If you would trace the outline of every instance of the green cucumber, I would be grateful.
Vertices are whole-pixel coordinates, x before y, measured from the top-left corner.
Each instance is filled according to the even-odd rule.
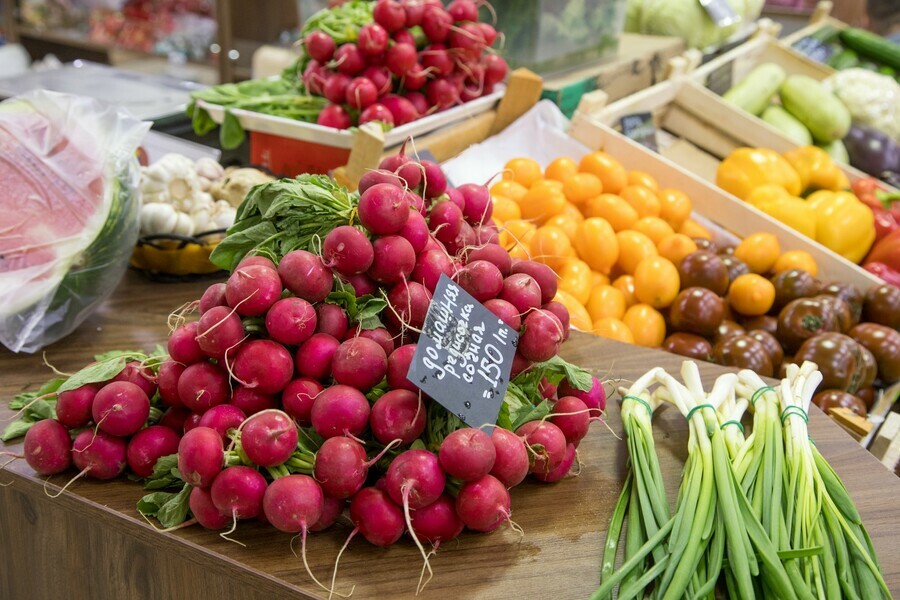
[[[812,144],[812,136],[808,129],[798,120],[783,108],[776,105],[768,107],[762,114],[760,118],[780,131],[784,136],[800,145],[808,145]]]
[[[849,164],[850,162],[848,151],[841,140],[836,140],[828,144],[823,144],[819,146],[835,161],[844,164]]]
[[[783,107],[808,128],[815,140],[820,143],[828,143],[846,137],[851,125],[851,116],[844,104],[818,81],[808,76],[800,75],[792,75],[786,79],[780,90],[780,95]]]
[[[755,115],[759,116],[770,104],[773,98],[786,79],[786,73],[778,64],[766,63],[757,67],[723,95],[723,100]]]
[[[845,49],[840,52],[832,56],[827,62],[828,66],[838,70],[853,68],[859,64],[859,59],[857,53],[850,49]]]
[[[900,45],[875,34],[858,28],[847,28],[842,30],[839,37],[844,46],[854,50],[859,54],[882,64],[900,70]]]

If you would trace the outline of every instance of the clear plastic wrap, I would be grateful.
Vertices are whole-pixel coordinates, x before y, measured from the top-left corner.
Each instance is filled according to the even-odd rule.
[[[15,352],[33,352],[71,333],[115,288],[127,267],[139,230],[140,199],[138,192],[140,170],[134,153],[151,124],[137,120],[125,111],[88,98],[38,90],[0,103],[0,343]]]

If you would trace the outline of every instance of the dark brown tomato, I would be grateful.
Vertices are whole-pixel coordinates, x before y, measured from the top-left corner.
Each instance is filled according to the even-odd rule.
[[[777,312],[791,301],[800,298],[809,297],[817,295],[819,284],[817,280],[805,270],[796,269],[792,269],[776,274],[771,280],[775,288],[775,300],[773,306],[773,311]]]
[[[780,310],[776,335],[787,352],[795,352],[805,341],[822,332],[838,331],[839,327],[835,317],[833,298],[811,297],[813,298],[799,298],[791,301]]]
[[[763,344],[766,349],[769,353],[773,365],[778,365],[784,360],[784,352],[782,347],[774,335],[767,331],[759,329],[748,330],[746,335],[752,337]]]
[[[872,387],[878,376],[878,366],[875,358],[871,351],[861,344],[859,344],[863,361],[863,374],[858,387],[861,388]]]
[[[713,253],[717,252],[717,248],[714,242],[705,238],[692,238],[699,250],[709,251]]]
[[[672,327],[677,330],[705,336],[714,334],[723,319],[724,309],[724,300],[711,290],[701,287],[691,287],[683,290],[677,295],[670,308],[669,317]]]
[[[722,255],[733,255],[735,250],[735,246],[723,246],[725,247],[721,247],[718,251],[717,254]]]
[[[862,400],[865,403],[867,410],[871,410],[875,403],[876,397],[876,389],[872,386],[859,389],[856,393],[856,396]]]
[[[772,377],[774,373],[773,365],[769,353],[761,342],[747,335],[736,335],[717,342],[714,348],[715,361],[722,365],[752,370],[764,377]]]
[[[728,271],[722,259],[713,252],[699,250],[686,256],[681,262],[679,269],[679,273],[682,289],[697,287],[705,288],[720,296],[726,293],[729,282],[729,276]]]
[[[746,329],[735,321],[728,319],[721,321],[714,335],[714,342],[718,342],[737,335],[742,335],[746,334]]]
[[[752,330],[763,330],[775,336],[777,332],[777,318],[770,315],[760,315],[762,316],[749,317],[742,319],[741,322],[742,326],[749,331]]]
[[[836,325],[839,332],[846,333],[856,324],[852,316],[852,311],[849,304],[840,297],[826,294],[821,294],[815,297],[827,303],[831,303]]]
[[[885,384],[890,385],[900,379],[900,332],[891,328],[873,323],[861,323],[849,331],[849,335],[860,344],[870,351],[874,357],[878,367],[878,376]]]
[[[794,357],[794,362],[800,366],[805,360],[815,362],[823,376],[823,380],[818,389],[837,389],[853,393],[859,388],[864,377],[866,368],[859,344],[847,335],[835,332],[824,332],[808,339],[803,343]]]
[[[862,319],[867,322],[871,322],[890,327],[896,330],[900,328],[900,288],[889,284],[878,286],[870,288],[866,294],[863,309]]]
[[[720,258],[725,265],[728,272],[729,283],[741,275],[750,273],[750,268],[745,262],[733,255],[721,255]]]
[[[837,297],[843,300],[848,306],[851,315],[852,325],[859,323],[865,298],[860,288],[853,284],[840,282],[829,282],[822,286],[819,293],[821,295],[828,295]]]
[[[818,393],[813,397],[812,402],[827,414],[833,408],[847,408],[857,415],[862,417],[866,417],[868,413],[866,405],[864,401],[856,396],[841,390],[833,389],[828,389]]]
[[[712,356],[712,346],[709,341],[704,338],[694,334],[681,332],[677,332],[666,337],[661,346],[663,349],[675,354],[699,360],[710,361]]]

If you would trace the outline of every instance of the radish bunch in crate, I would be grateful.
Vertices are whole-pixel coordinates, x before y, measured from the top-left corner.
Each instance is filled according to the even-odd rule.
[[[438,164],[409,158],[400,151],[362,178],[359,194],[350,194],[323,176],[307,176],[260,185],[249,194],[221,250],[237,263],[226,282],[211,284],[198,301],[174,315],[165,358],[157,359],[119,352],[73,375],[56,401],[56,418],[37,423],[25,436],[25,458],[40,474],[56,474],[68,468],[70,456],[89,478],[110,479],[129,467],[150,489],[137,508],[170,528],[192,518],[206,528],[233,532],[240,520],[260,520],[282,531],[303,534],[331,527],[346,511],[353,530],[375,546],[390,546],[406,534],[422,549],[457,537],[465,528],[486,533],[513,521],[509,490],[530,475],[543,482],[559,482],[576,463],[576,449],[606,404],[602,382],[556,355],[568,333],[568,312],[555,298],[556,277],[546,265],[512,258],[498,243],[487,187],[469,183],[453,189]],[[519,334],[509,387],[496,423],[471,428],[406,379],[433,294],[441,274],[451,278]],[[67,394],[77,394],[80,419],[69,418]],[[194,308],[199,319],[187,321]]]
[[[479,21],[478,5],[473,0],[454,0],[446,7],[438,0],[379,0],[375,3],[353,2],[314,15],[303,27],[304,56],[299,65],[304,86],[310,94],[326,97],[330,103],[320,112],[318,124],[343,129],[373,121],[379,121],[391,126],[400,126],[432,113],[490,94],[507,75],[507,63],[491,49],[498,34],[491,24]]]

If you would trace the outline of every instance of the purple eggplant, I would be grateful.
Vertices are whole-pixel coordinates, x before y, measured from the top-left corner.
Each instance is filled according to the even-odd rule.
[[[871,175],[880,177],[887,173],[900,173],[900,146],[887,135],[880,131],[871,127],[857,123],[852,126],[848,134],[843,140],[849,156],[851,165]]]

